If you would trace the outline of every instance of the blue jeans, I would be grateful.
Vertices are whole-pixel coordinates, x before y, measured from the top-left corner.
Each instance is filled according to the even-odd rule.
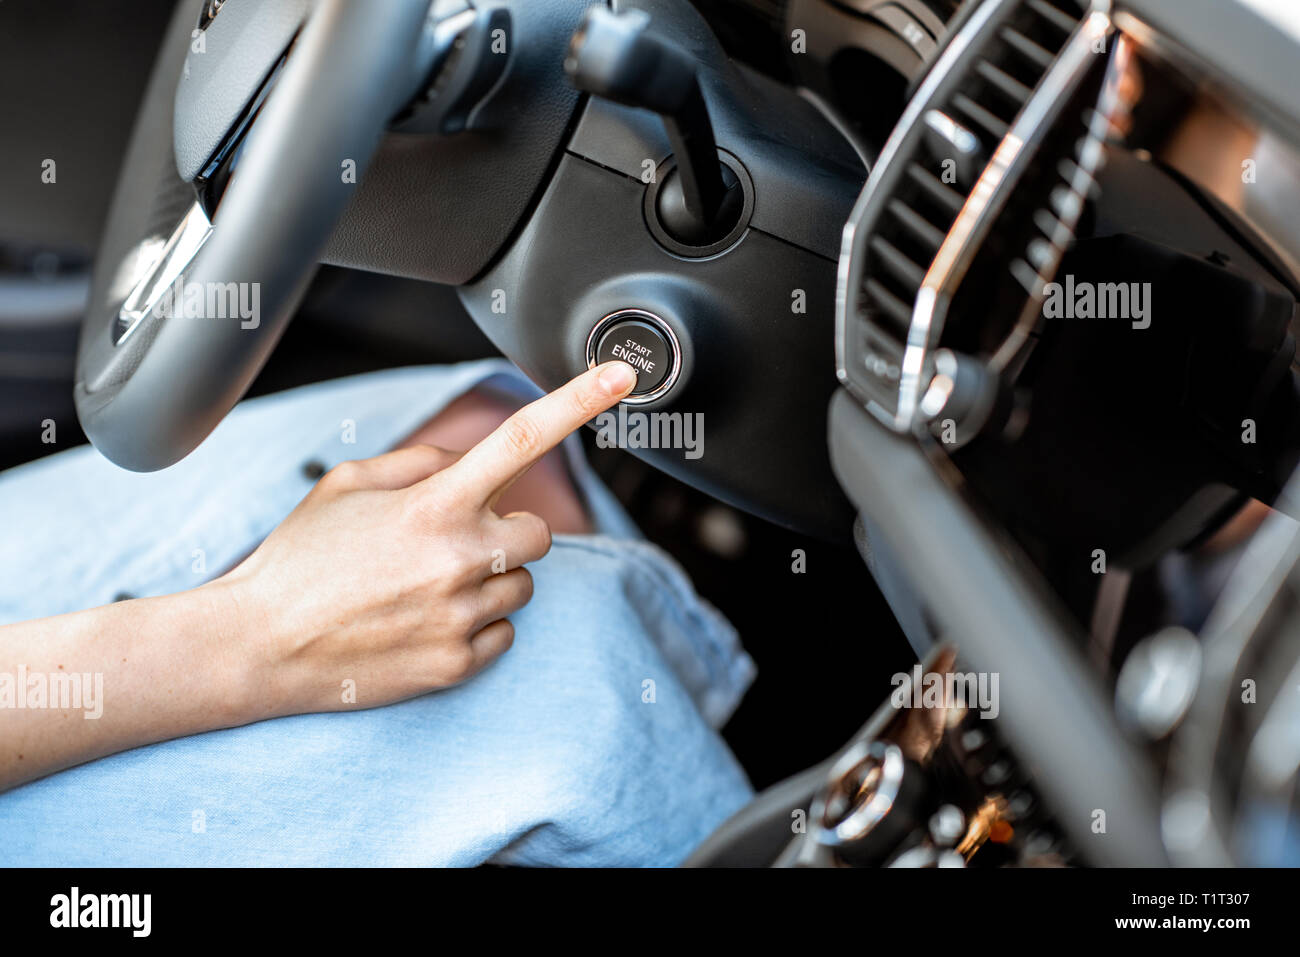
[[[677,863],[752,795],[745,776],[717,733],[753,678],[753,666],[726,619],[695,594],[682,570],[641,536],[569,439],[568,462],[600,534],[556,537],[551,553],[534,566],[535,598],[515,616],[516,644],[502,659],[463,685],[381,709],[290,717],[164,742],[89,763],[0,794],[0,865],[469,865],[487,861],[527,865],[668,865]],[[485,381],[528,398],[538,393],[506,363],[494,360],[448,367],[401,369],[326,383],[242,403],[196,452],[174,467],[148,476],[122,472],[87,448],[67,452],[0,474],[0,622],[18,621],[102,604],[120,597],[171,593],[202,583],[241,559],[295,506],[320,468],[390,449],[465,390]]]

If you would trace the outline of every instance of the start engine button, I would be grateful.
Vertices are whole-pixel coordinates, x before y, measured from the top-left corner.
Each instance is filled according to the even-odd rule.
[[[667,376],[671,362],[671,347],[660,331],[648,323],[636,320],[628,320],[609,328],[602,336],[597,346],[596,364],[616,359],[626,362],[637,370],[638,380],[632,395],[648,393],[658,387]]]
[[[588,367],[612,360],[621,360],[632,366],[637,372],[637,384],[625,402],[634,404],[648,402],[666,393],[675,382],[680,372],[681,358],[677,338],[665,321],[649,312],[629,309],[610,314],[594,327],[588,341]]]

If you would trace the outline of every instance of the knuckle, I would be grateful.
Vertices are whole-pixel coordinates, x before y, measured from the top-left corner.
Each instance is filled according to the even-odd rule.
[[[549,525],[542,517],[530,512],[521,512],[514,515],[512,519],[517,530],[517,546],[522,553],[531,556],[545,554],[551,546],[552,534]]]
[[[515,629],[513,623],[507,619],[503,619],[496,627],[500,628],[499,652],[503,653],[511,648],[513,644],[515,636]]]
[[[354,488],[360,483],[364,468],[357,460],[349,460],[341,463],[332,468],[321,478],[320,483],[325,488],[340,490]]]
[[[467,641],[471,637],[479,616],[478,611],[469,601],[454,603],[448,610],[446,614],[447,625],[453,636],[459,641]]]
[[[431,474],[442,470],[455,462],[459,458],[458,454],[430,444],[424,444],[418,447],[427,461],[427,468]]]
[[[549,552],[552,544],[552,533],[548,523],[539,516],[535,516],[533,522],[533,552],[540,557]]]
[[[439,670],[448,680],[455,681],[462,680],[473,672],[475,663],[475,656],[470,642],[467,640],[442,650],[439,656]]]
[[[590,390],[574,390],[569,400],[574,419],[580,419],[585,422],[594,416],[598,410],[599,400]]]
[[[458,563],[463,567],[481,576],[490,566],[495,556],[491,543],[486,538],[481,527],[462,539],[455,552]]]
[[[473,590],[481,586],[485,580],[491,577],[494,555],[489,549],[466,543],[453,549],[451,558],[453,577],[456,587],[463,590]]]
[[[537,423],[528,415],[518,414],[506,422],[503,428],[503,441],[510,453],[519,458],[526,458],[534,455],[541,445],[541,430]]]

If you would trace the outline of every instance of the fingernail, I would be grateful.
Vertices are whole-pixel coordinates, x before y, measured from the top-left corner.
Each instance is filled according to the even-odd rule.
[[[635,384],[637,378],[636,373],[628,363],[615,360],[604,364],[598,378],[600,385],[610,394],[621,395],[630,391]]]

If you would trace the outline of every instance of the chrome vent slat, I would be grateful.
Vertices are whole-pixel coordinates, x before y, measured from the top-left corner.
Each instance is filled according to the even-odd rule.
[[[1127,110],[1115,84],[1101,83],[1098,106],[1086,109],[1079,118],[1083,126],[1083,135],[1073,141],[1072,156],[1067,154],[1054,163],[1047,162],[1048,182],[1038,184],[1041,198],[1031,215],[1032,224],[1041,236],[1028,238],[1022,255],[1009,263],[1009,273],[1028,295],[1016,325],[992,359],[994,365],[1010,363],[1017,347],[1041,327],[1040,298],[1048,283],[1052,282],[1074,237],[1088,199],[1098,194],[1097,175],[1108,157],[1103,143],[1116,132],[1115,120]],[[1068,121],[1062,116],[1058,139],[1069,141]],[[1059,179],[1051,183],[1051,173]]]
[[[1026,257],[1032,266],[1041,272],[1045,271],[1050,268],[1054,258],[1059,252],[1050,241],[1041,237],[1037,237],[1029,241],[1026,250]]]
[[[1047,239],[1057,246],[1064,247],[1072,237],[1072,232],[1057,216],[1045,209],[1036,210],[1033,217],[1035,224]]]
[[[968,118],[975,122],[995,139],[999,141],[1004,138],[1009,129],[1009,124],[984,107],[977,103],[965,94],[957,94],[953,100],[954,106]]]
[[[1061,160],[1058,165],[1058,171],[1063,179],[1068,183],[1080,183],[1090,198],[1096,198],[1099,192],[1094,178],[1090,172],[1081,168],[1073,159],[1066,157]]]
[[[1062,186],[1052,190],[1049,198],[1053,211],[1058,218],[1065,219],[1075,218],[1079,213],[1081,201],[1073,192]]]
[[[908,288],[911,295],[920,289],[926,271],[882,236],[875,236],[872,241],[870,247],[894,276],[903,282]]]
[[[928,170],[918,164],[914,163],[909,166],[907,171],[909,178],[923,189],[927,195],[934,199],[954,217],[960,212],[966,197],[961,193],[951,188],[945,184]]]
[[[898,199],[892,199],[887,207],[890,213],[918,240],[932,252],[937,252],[942,244],[945,235],[943,231],[937,228],[922,216]]]
[[[1001,31],[1000,36],[1013,51],[1022,55],[1030,64],[1041,72],[1045,72],[1050,67],[1054,57],[1053,53],[1011,27],[1006,27]]]
[[[1040,293],[1042,285],[1036,270],[1022,259],[1016,257],[1010,264],[1010,271],[1012,275],[1025,291],[1027,295],[1036,296]]]
[[[1027,0],[1027,7],[1037,13],[1062,32],[1062,41],[1074,30],[1078,22],[1077,18],[1063,11],[1044,0]]]
[[[910,307],[875,279],[869,279],[863,287],[867,295],[905,328],[910,323],[912,314]]]
[[[1014,101],[1017,107],[1022,106],[1032,94],[1032,90],[987,60],[982,60],[975,66],[978,74]]]

